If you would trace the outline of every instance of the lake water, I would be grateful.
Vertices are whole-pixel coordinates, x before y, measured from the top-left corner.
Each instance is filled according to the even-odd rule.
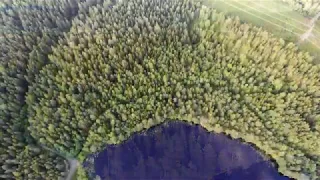
[[[190,125],[183,122],[172,122],[164,125],[157,126],[143,133],[133,135],[131,139],[119,145],[106,147],[104,151],[95,155],[94,167],[95,173],[103,179],[120,180],[156,180],[160,179],[169,180],[226,180],[285,180],[290,179],[279,174],[273,164],[256,151],[253,147],[238,140],[233,140],[223,134],[218,134],[210,133],[200,126]]]

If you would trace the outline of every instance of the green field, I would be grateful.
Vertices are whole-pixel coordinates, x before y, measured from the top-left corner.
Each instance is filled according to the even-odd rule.
[[[268,31],[274,34],[275,36],[280,37],[287,41],[295,42],[299,41],[301,35],[308,31],[309,27],[310,29],[309,23],[311,19],[307,18],[290,8],[284,3],[278,0],[267,0],[269,1],[261,0],[206,0],[205,3],[207,6],[212,7],[216,9],[221,12],[239,17],[242,21],[251,23]],[[319,62],[320,56],[319,54],[320,50],[320,24],[319,19],[316,23],[311,36],[299,45],[302,50],[307,50],[316,57],[316,62]]]

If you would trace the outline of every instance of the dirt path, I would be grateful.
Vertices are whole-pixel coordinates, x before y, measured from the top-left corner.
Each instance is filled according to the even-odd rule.
[[[69,172],[67,177],[66,180],[72,180],[79,165],[79,164],[78,160],[74,159],[68,159],[69,167]]]
[[[300,39],[298,43],[300,43],[304,41],[310,37],[311,35],[312,37],[312,32],[315,26],[315,22],[319,19],[320,15],[320,12],[316,14],[315,17],[314,17],[310,20],[309,25],[308,23],[309,28],[305,33],[300,36]]]
[[[64,155],[55,150],[48,147],[44,145],[39,145],[43,148],[53,153],[66,159],[67,160],[66,163],[66,167],[69,167],[65,170],[68,171],[68,176],[67,174],[66,180],[72,180],[79,165],[79,161],[77,159],[73,158],[67,157]]]

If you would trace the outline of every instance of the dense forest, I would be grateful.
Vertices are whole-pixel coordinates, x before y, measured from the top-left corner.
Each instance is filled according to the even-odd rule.
[[[77,158],[82,162],[88,154],[101,151],[105,144],[117,144],[129,138],[132,134],[162,123],[166,119],[175,119],[184,120],[201,125],[212,132],[222,132],[254,144],[278,163],[280,172],[288,176],[296,178],[303,174],[313,179],[319,179],[320,173],[320,85],[320,65],[314,63],[315,59],[306,52],[300,51],[294,43],[277,38],[262,29],[240,21],[238,17],[227,16],[192,0],[56,0],[2,0],[0,4],[0,103],[0,136],[0,179],[65,179],[69,168],[66,158]],[[80,179],[85,179],[85,173],[78,170]]]

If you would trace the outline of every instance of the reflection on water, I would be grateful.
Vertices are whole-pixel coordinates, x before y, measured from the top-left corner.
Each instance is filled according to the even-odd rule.
[[[172,179],[176,180],[181,179],[185,180],[192,179],[220,179],[233,179],[237,180],[242,179],[250,180],[251,179],[261,180],[290,179],[280,175],[272,164],[265,159],[249,145],[243,143],[238,140],[233,140],[222,134],[217,134],[209,133],[200,126],[195,126],[180,122],[175,122],[156,127],[142,134],[136,134],[129,141],[117,146],[109,146],[95,158],[94,168],[97,174],[103,179],[115,179],[119,180],[140,179]]]

